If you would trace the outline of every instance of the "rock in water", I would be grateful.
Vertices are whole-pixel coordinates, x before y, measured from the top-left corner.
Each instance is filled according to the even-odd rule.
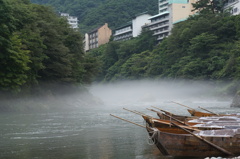
[[[237,92],[233,99],[232,103],[230,107],[239,107],[240,109],[240,92]]]

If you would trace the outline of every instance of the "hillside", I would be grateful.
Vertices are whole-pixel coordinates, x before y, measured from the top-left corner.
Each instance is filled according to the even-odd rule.
[[[77,16],[79,20],[80,28],[81,32],[84,33],[89,31],[96,27],[105,24],[103,23],[108,23],[110,28],[114,30],[117,27],[131,20],[135,15],[143,12],[148,11],[148,13],[153,15],[158,13],[158,0],[120,0],[122,1],[116,0],[31,0],[31,2],[39,4],[49,5],[53,7],[58,12],[66,12],[73,16]]]

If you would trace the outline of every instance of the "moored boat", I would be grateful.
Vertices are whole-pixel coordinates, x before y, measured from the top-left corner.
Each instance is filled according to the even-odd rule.
[[[195,136],[191,134],[187,133],[183,134],[164,132],[152,127],[147,126],[147,130],[149,133],[155,144],[163,155],[168,155],[178,157],[197,157],[220,156],[235,156],[240,155],[240,129],[232,129],[228,130],[224,129],[220,130],[213,130],[209,131],[209,130],[198,132]],[[200,139],[196,136],[201,133]],[[204,137],[204,132],[207,132],[213,135],[211,135],[206,133]],[[225,133],[228,132],[228,135]]]
[[[146,122],[147,126],[154,127],[160,130],[161,131],[168,132],[181,133],[179,134],[185,133],[186,133],[186,132],[179,128],[173,125],[172,123],[179,124],[183,127],[191,131],[199,131],[198,128],[194,128],[190,126],[184,125],[183,124],[168,120],[163,120],[147,116],[142,115],[144,116],[142,116]],[[192,125],[199,124],[197,123],[189,123]]]
[[[214,116],[202,117],[198,117],[192,120],[184,122],[180,121],[172,116],[164,114],[169,117],[169,120],[166,120],[155,118],[137,111],[130,111],[142,116],[146,122],[146,126],[140,125],[119,117],[112,115],[113,116],[120,119],[136,125],[147,129],[150,137],[161,153],[166,156],[183,157],[203,157],[232,156],[232,157],[240,155],[240,116],[233,115],[223,116]]]
[[[195,110],[196,109],[187,109],[187,111],[192,115],[190,116],[202,117],[215,116],[217,115],[212,113],[207,113]]]

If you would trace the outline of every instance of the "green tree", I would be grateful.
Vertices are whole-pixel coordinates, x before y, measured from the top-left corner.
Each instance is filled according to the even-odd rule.
[[[224,4],[228,1],[226,0],[201,0],[197,1],[198,2],[192,4],[194,8],[194,11],[197,11],[201,13],[202,14],[207,14],[211,13],[209,14],[223,13],[224,11]]]
[[[0,0],[0,20],[1,18],[0,25],[0,59],[1,63],[0,74],[0,89],[3,90],[19,90],[21,85],[22,86],[25,82],[26,84],[27,78],[26,73],[29,69],[28,64],[30,62],[28,54],[30,52],[22,45],[22,41],[17,34],[13,33],[16,29],[17,21],[14,17],[14,11],[12,7],[8,2],[4,0]]]

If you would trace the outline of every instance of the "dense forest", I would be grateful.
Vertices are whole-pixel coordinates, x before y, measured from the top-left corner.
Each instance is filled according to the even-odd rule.
[[[66,12],[73,16],[77,16],[79,20],[81,34],[87,32],[93,29],[106,23],[108,23],[110,28],[113,30],[129,21],[137,14],[147,11],[149,14],[154,15],[158,13],[158,0],[102,0],[31,0],[31,2],[40,4],[49,5],[55,8],[56,12]]]
[[[122,42],[111,42],[106,45],[100,47],[89,52],[89,55],[98,58],[100,66],[99,73],[96,80],[106,82],[118,80],[127,80],[147,78],[162,79],[182,79],[199,80],[222,81],[227,81],[231,83],[225,88],[223,88],[224,93],[232,94],[236,93],[239,88],[240,68],[239,64],[240,54],[239,48],[240,46],[240,15],[233,16],[226,12],[216,9],[210,7],[204,9],[197,15],[189,17],[188,20],[176,24],[173,29],[170,36],[166,38],[159,44],[154,46],[153,44],[153,40],[149,31],[143,31],[140,36],[131,40]],[[201,6],[195,5],[196,8]]]
[[[33,4],[28,0],[0,0],[0,59],[1,63],[0,74],[0,97],[1,101],[0,106],[6,107],[7,104],[4,105],[4,100],[10,101],[13,97],[35,95],[37,96],[41,94],[45,95],[46,91],[42,89],[45,85],[47,88],[47,92],[51,94],[55,91],[55,93],[68,93],[64,88],[72,85],[82,85],[90,82],[94,74],[94,59],[89,58],[84,55],[82,37],[79,30],[73,30],[67,22],[67,20],[58,16],[52,8],[41,5]],[[61,84],[61,88],[56,86]]]

